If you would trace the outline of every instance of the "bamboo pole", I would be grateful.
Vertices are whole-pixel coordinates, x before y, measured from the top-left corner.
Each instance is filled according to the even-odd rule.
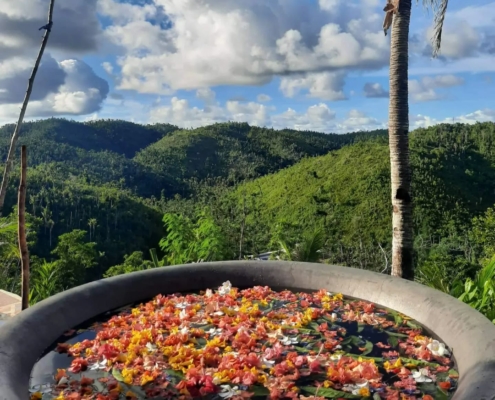
[[[37,58],[29,79],[26,93],[15,129],[11,139],[9,150],[6,161],[4,171],[2,182],[0,189],[0,216],[3,209],[4,204],[11,171],[15,152],[16,145],[18,140],[25,113],[27,109],[35,78],[38,69],[50,34],[53,23],[52,19],[55,0],[51,0],[50,3],[48,15],[48,23],[39,29],[40,30],[44,29],[45,31]]]
[[[29,255],[26,237],[25,220],[25,213],[26,191],[27,187],[26,183],[27,167],[27,155],[26,146],[23,145],[21,149],[21,177],[18,192],[18,239],[21,258],[22,274],[22,286],[21,290],[22,304],[22,310],[29,308],[29,277],[30,273],[29,268]]]

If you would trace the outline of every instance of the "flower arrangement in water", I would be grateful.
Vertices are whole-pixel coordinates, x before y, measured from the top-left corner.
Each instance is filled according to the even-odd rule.
[[[422,328],[406,316],[366,301],[346,299],[340,294],[332,294],[324,290],[312,293],[277,292],[267,287],[255,287],[239,291],[226,281],[215,293],[211,290],[197,294],[158,296],[149,302],[119,313],[108,320],[94,324],[95,338],[71,344],[60,343],[56,350],[73,358],[69,368],[58,370],[45,396],[41,390],[31,394],[32,399],[82,400],[191,399],[195,398],[239,400],[253,398],[320,400],[326,399],[427,400],[451,398],[456,387],[458,375],[453,366],[450,352],[444,344],[425,335]]]

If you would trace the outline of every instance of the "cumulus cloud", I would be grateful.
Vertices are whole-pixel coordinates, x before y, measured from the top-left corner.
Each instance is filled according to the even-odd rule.
[[[423,128],[435,125],[442,123],[451,123],[455,122],[459,123],[474,124],[478,122],[495,122],[495,109],[484,109],[482,110],[477,110],[473,112],[466,114],[443,119],[443,120],[419,114],[414,115],[410,115],[410,124],[411,128]]]
[[[288,97],[293,97],[301,91],[307,91],[307,96],[324,100],[331,101],[343,100],[347,99],[343,91],[345,80],[345,73],[341,72],[324,72],[320,73],[308,74],[302,77],[284,77],[281,79],[280,88],[283,94]]]
[[[371,83],[367,82],[369,83],[365,83],[364,88],[363,87],[365,97],[370,98],[384,98],[389,97],[389,92],[384,89],[380,83]]]
[[[455,25],[446,23],[445,29],[442,35],[442,42],[440,56],[450,59],[459,59],[469,57],[475,54],[479,48],[481,37],[478,31],[466,21],[457,21]],[[427,32],[428,37],[433,36],[433,30],[429,29]]]
[[[105,30],[105,38],[121,48],[122,54],[118,62],[121,69],[120,89],[135,90],[142,93],[163,94],[168,95],[179,89],[194,89],[219,85],[259,85],[267,83],[276,75],[306,74],[312,72],[377,69],[386,66],[388,59],[388,46],[387,41],[380,29],[378,9],[364,1],[361,7],[327,1],[316,4],[301,3],[292,0],[284,2],[268,2],[264,0],[242,0],[238,1],[216,0],[193,1],[189,0],[156,0],[141,7],[112,0],[101,0],[100,11],[103,15],[113,18],[115,24]],[[323,85],[322,97],[332,96]],[[165,21],[165,25],[156,23],[159,18]],[[317,96],[318,86],[310,94]],[[320,6],[329,13],[321,13]]]
[[[409,80],[409,93],[412,100],[416,102],[422,102],[438,100],[445,98],[445,93],[438,93],[435,89],[448,88],[464,84],[464,79],[460,77],[450,74],[446,75],[439,75],[432,77],[427,76],[422,78],[419,80]]]
[[[27,110],[27,117],[36,117],[60,115],[80,115],[97,111],[108,94],[108,83],[97,76],[89,65],[79,60],[78,56],[97,51],[102,32],[97,13],[97,0],[74,0],[67,2],[56,1],[53,18],[54,24],[47,47],[38,70]],[[43,33],[38,30],[45,24],[50,0],[2,0],[0,11],[0,105],[0,117],[4,120],[12,120],[17,118],[27,85],[40,44]],[[109,64],[104,62],[104,68],[110,73]]]
[[[253,125],[271,127],[279,129],[288,128],[299,130],[342,133],[350,131],[376,129],[385,125],[357,110],[353,110],[339,120],[337,113],[324,103],[318,103],[310,106],[302,111],[296,111],[292,107],[280,112],[275,107],[255,102],[242,102],[229,100],[223,106],[218,102],[202,107],[192,107],[187,100],[174,97],[167,104],[154,106],[149,115],[149,122],[167,122],[186,128],[193,128],[219,122],[232,121],[247,122]]]
[[[29,56],[34,57],[36,53],[32,51],[39,47],[42,35],[38,28],[46,24],[46,17],[50,0],[2,0],[2,6],[0,10],[0,60],[18,56]],[[54,27],[50,36],[49,46],[50,50],[69,51],[73,57],[78,53],[96,50],[101,30],[96,11],[97,0],[74,0],[67,2],[56,2],[54,13]]]
[[[441,58],[452,61],[470,57],[475,57],[481,54],[493,54],[493,37],[494,39],[493,27],[495,23],[495,2],[490,2],[486,4],[473,4],[452,12],[449,11],[446,20],[442,37],[442,45],[440,54]],[[432,35],[432,28],[425,33],[430,38]],[[424,50],[426,54],[431,50],[431,46]]]
[[[64,115],[82,115],[92,113],[98,111],[108,94],[109,88],[107,82],[95,74],[91,67],[82,61],[74,59],[61,61],[58,66],[64,78],[61,86],[57,80],[48,90],[42,82],[38,97],[30,101],[27,111],[27,117],[34,117]],[[12,102],[4,106],[0,107],[0,116],[3,120],[17,117],[19,110],[19,105]],[[49,61],[50,66],[54,61]],[[53,66],[54,71],[59,71]]]
[[[370,117],[365,113],[356,109],[353,109],[349,111],[346,119],[338,124],[338,132],[365,131],[377,129],[382,129],[386,128],[386,124],[372,117]]]
[[[373,117],[359,109],[353,109],[345,114],[340,114],[333,110],[325,103],[317,103],[303,110],[296,110],[290,107],[284,111],[280,111],[273,107],[269,107],[264,104],[253,102],[228,101],[223,105],[216,101],[209,106],[199,107],[192,107],[187,100],[174,97],[166,104],[157,105],[150,111],[148,122],[167,122],[186,128],[193,128],[219,122],[234,121],[247,122],[253,125],[271,127],[278,129],[286,128],[331,133],[342,133],[360,131],[364,131],[387,128],[387,122]],[[430,126],[440,123],[450,123],[454,122],[470,123],[490,121],[495,121],[495,109],[484,109],[458,116],[455,116],[441,120],[426,115],[410,115],[410,123],[411,129]]]
[[[332,110],[324,103],[320,103],[309,107],[305,112],[298,112],[291,108],[281,114],[273,115],[272,118],[272,126],[279,129],[288,128],[299,130],[327,132],[333,132],[335,128],[335,124],[336,112]]]
[[[254,102],[243,103],[236,101],[228,101],[226,104],[226,109],[230,114],[230,118],[235,121],[243,122],[245,121],[255,125],[262,126],[266,126],[269,120],[269,111],[274,108]]]
[[[197,98],[202,100],[203,101],[207,104],[211,104],[215,101],[216,95],[214,91],[209,88],[201,88],[196,91],[196,96]]]
[[[108,75],[113,76],[114,70],[113,65],[109,62],[103,62],[101,65],[102,67]]]
[[[271,99],[271,97],[265,94],[259,94],[257,97],[257,101],[262,103],[265,102],[269,102]]]
[[[0,104],[21,103],[24,98],[29,77],[32,70],[32,65],[25,60],[16,58],[13,58],[0,63],[0,87],[3,91],[0,91]],[[37,76],[30,99],[33,101],[42,100],[51,93],[55,93],[64,82],[66,78],[66,73],[62,67],[51,55],[46,53],[38,69]]]
[[[223,122],[227,120],[224,110],[218,106],[201,108],[195,107],[191,107],[189,103],[186,99],[180,99],[177,97],[173,97],[170,101],[169,105],[155,107],[151,110],[149,118],[151,123],[158,122],[165,122],[187,128],[193,128],[219,122]]]

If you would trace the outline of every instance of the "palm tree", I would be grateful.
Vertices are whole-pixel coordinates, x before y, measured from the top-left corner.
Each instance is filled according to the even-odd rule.
[[[293,248],[283,239],[279,240],[280,250],[280,259],[290,261],[311,262],[315,262],[319,261],[321,257],[320,253],[326,242],[324,231],[320,228],[316,228],[315,230],[305,233],[300,243],[297,243]]]
[[[383,26],[385,34],[392,25],[389,83],[390,89],[389,112],[389,139],[391,168],[392,225],[393,230],[392,253],[392,275],[410,279],[414,279],[413,256],[413,231],[412,214],[413,208],[411,192],[411,174],[408,137],[409,129],[408,78],[408,42],[412,0],[387,0],[387,4],[384,10],[386,14]],[[435,30],[433,40],[433,56],[437,55],[440,48],[443,26],[448,0],[422,0],[425,6],[433,9],[435,14]]]
[[[89,234],[90,232],[90,242],[94,239],[95,229],[97,225],[97,219],[93,218],[92,218],[88,220],[88,225],[90,229]]]

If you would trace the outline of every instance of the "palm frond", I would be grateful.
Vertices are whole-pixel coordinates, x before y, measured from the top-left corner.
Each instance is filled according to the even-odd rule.
[[[447,274],[446,270],[443,265],[439,265],[435,263],[431,263],[420,266],[417,271],[415,278],[416,281],[424,285],[446,293],[450,293],[450,288],[448,282],[446,282],[446,278]]]
[[[289,261],[292,261],[292,252],[289,246],[285,240],[279,240],[279,244],[282,252],[284,253],[283,258]]]
[[[316,228],[315,230],[304,235],[303,240],[299,248],[299,261],[315,262],[319,260],[320,256],[320,250],[324,247],[326,240],[324,231],[320,228]]]
[[[437,57],[438,53],[440,52],[442,36],[443,31],[443,27],[448,6],[448,0],[423,0],[424,7],[433,9],[434,15],[434,31],[432,39],[433,57]]]
[[[495,278],[495,259],[494,259],[490,262],[480,270],[476,277],[475,284],[482,290],[488,283],[492,283]]]

